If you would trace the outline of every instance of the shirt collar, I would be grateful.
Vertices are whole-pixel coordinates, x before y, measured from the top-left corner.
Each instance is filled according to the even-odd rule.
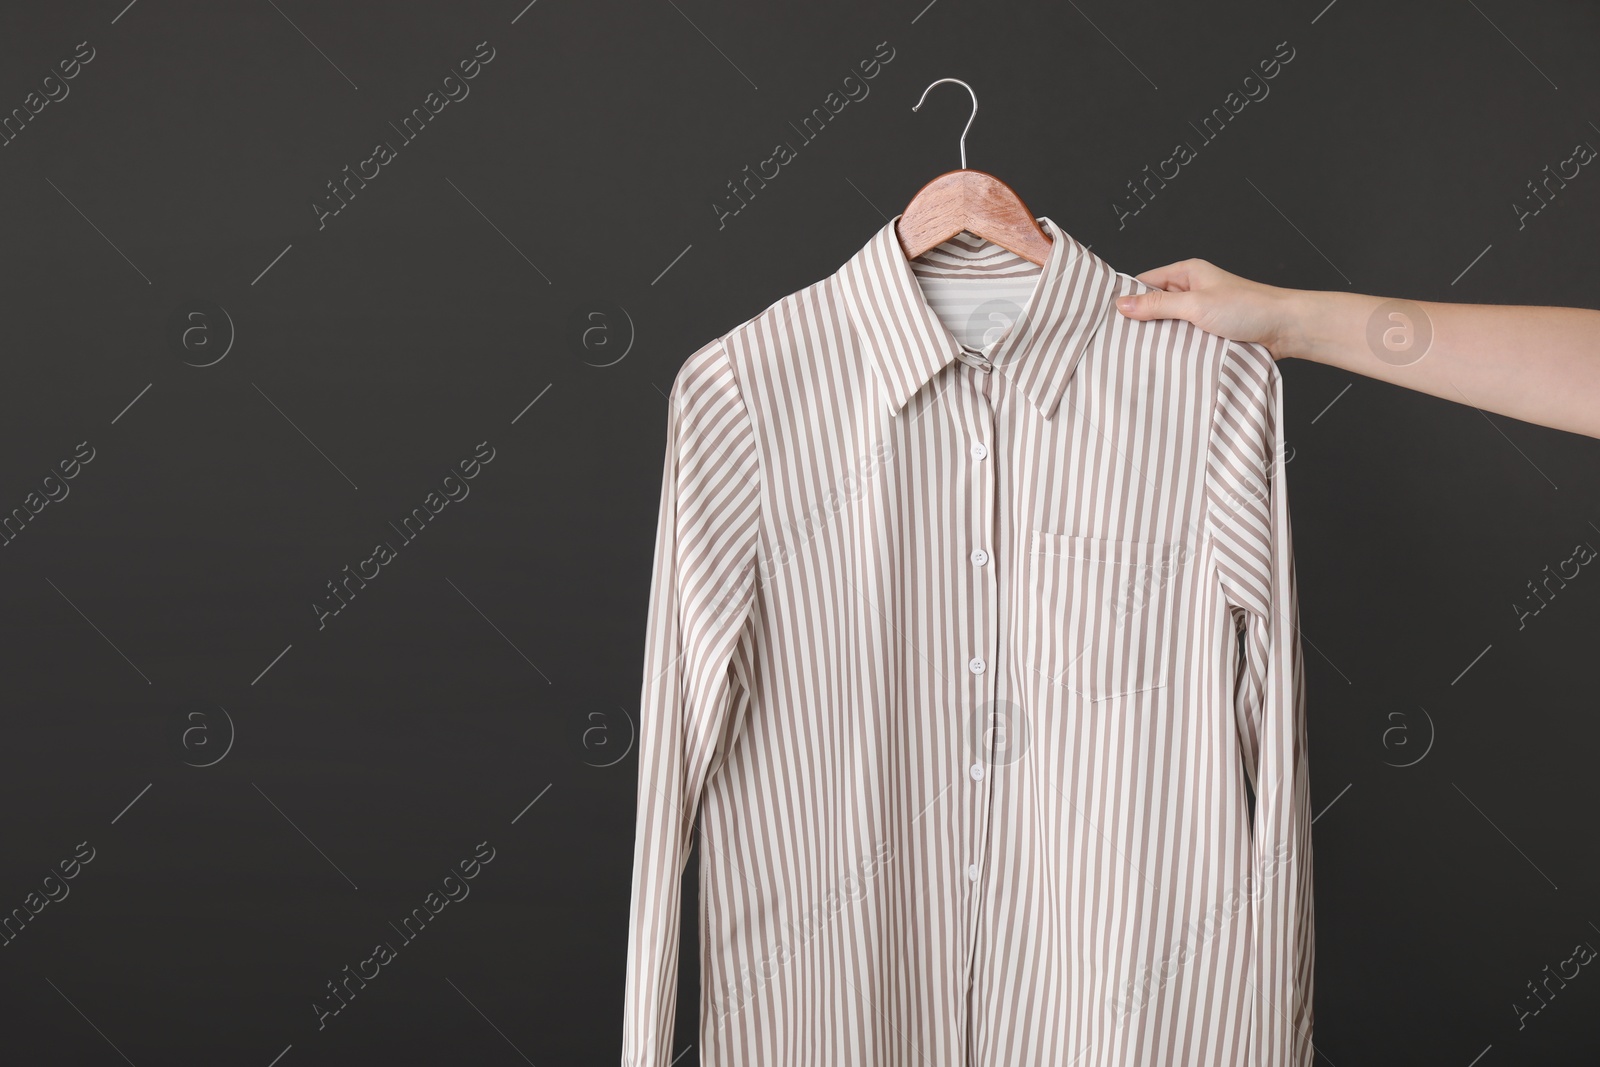
[[[1044,417],[1050,418],[1091,340],[1104,320],[1117,288],[1117,271],[1043,215],[1037,220],[1053,240],[1033,291],[1012,327],[986,354],[1028,396]],[[878,231],[839,271],[845,310],[870,357],[892,413],[897,415],[917,392],[963,350],[929,305],[896,234],[897,215]]]

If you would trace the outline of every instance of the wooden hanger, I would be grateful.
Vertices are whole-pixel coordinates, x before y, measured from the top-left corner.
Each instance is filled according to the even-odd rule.
[[[972,96],[974,108],[960,139],[961,168],[935,177],[918,191],[898,220],[896,232],[907,259],[914,259],[964,230],[1043,267],[1053,243],[1013,188],[993,175],[966,167],[965,137],[977,112],[976,94],[968,84],[955,78],[941,78],[929,84],[913,111],[919,110],[931,88],[946,81],[964,86]]]

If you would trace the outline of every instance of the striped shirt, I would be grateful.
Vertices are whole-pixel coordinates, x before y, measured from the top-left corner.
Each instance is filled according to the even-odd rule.
[[[699,815],[700,1063],[721,1067],[1002,1065],[1300,1067],[1311,1063],[1313,948],[1311,837],[1301,654],[1282,453],[1281,377],[1269,353],[1174,320],[1132,321],[1115,312],[1115,296],[1146,290],[1043,217],[1054,243],[1043,268],[965,233],[908,262],[895,236],[896,217],[833,274],[780,300],[690,356],[673,383],[646,642],[622,1060],[631,1067],[668,1067],[682,1051],[672,1048],[683,873]]]

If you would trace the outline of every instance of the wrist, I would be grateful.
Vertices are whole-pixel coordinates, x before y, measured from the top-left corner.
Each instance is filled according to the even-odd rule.
[[[1265,345],[1276,361],[1293,358],[1310,358],[1316,330],[1315,318],[1319,310],[1314,292],[1290,288],[1272,287],[1270,294],[1269,323]]]

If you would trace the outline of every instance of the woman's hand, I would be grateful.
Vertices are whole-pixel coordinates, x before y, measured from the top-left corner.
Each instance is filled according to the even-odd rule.
[[[1302,358],[1518,419],[1600,438],[1600,311],[1585,308],[1447,303],[1388,298],[1358,293],[1281,288],[1241,278],[1202,259],[1187,259],[1136,276],[1154,290],[1117,299],[1118,310],[1131,320],[1180,319],[1232,341],[1261,343],[1275,359]]]
[[[1186,320],[1206,331],[1240,342],[1256,342],[1265,346],[1276,360],[1285,358],[1295,324],[1290,302],[1293,291],[1263,284],[1233,274],[1203,259],[1187,259],[1138,274],[1137,280],[1156,288],[1152,291],[1117,298],[1117,308],[1128,318],[1139,320],[1170,318]]]

